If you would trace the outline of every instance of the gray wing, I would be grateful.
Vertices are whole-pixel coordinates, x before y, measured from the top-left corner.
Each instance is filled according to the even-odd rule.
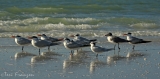
[[[83,45],[90,45],[90,40],[87,39],[82,37],[79,37],[79,39],[73,39],[73,41]]]
[[[89,41],[89,40],[83,37],[81,37],[78,39],[85,41]]]
[[[72,48],[82,47],[83,45],[72,41],[72,42],[67,43],[67,47]]]
[[[86,45],[90,45],[90,42],[89,41],[79,40],[72,40],[75,42],[79,44]]]
[[[140,43],[143,42],[143,39],[135,38],[137,37],[132,37],[131,43],[134,44]]]
[[[96,46],[93,48],[95,52],[103,52],[111,50],[109,49],[103,48],[103,47]]]
[[[48,40],[52,42],[56,42],[60,40],[56,39],[58,38],[48,37]]]
[[[124,42],[129,42],[125,39],[122,39],[122,38],[114,36],[111,40],[112,40],[117,43]]]
[[[52,43],[48,41],[44,40],[40,40],[36,43],[34,44],[39,47],[43,47],[50,46]]]
[[[24,38],[20,38],[18,41],[18,43],[23,45],[26,44],[30,44],[31,42],[31,40]]]

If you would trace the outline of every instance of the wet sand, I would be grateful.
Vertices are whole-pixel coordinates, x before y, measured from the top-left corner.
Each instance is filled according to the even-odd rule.
[[[146,44],[142,44],[136,45],[134,52],[132,49],[132,45],[128,44],[129,43],[120,44],[121,51],[118,51],[117,47],[116,50],[102,53],[96,58],[96,54],[92,52],[91,51],[89,47],[87,48],[83,48],[83,50],[78,52],[77,54],[76,50],[73,56],[70,55],[70,50],[65,49],[63,45],[55,46],[51,47],[51,51],[49,53],[47,49],[48,48],[42,48],[41,53],[41,55],[38,55],[38,49],[30,45],[24,47],[24,52],[21,51],[21,46],[17,46],[14,41],[14,39],[8,38],[0,38],[0,78],[5,79],[22,79],[26,78],[31,79],[45,79],[43,78],[52,79],[99,79],[97,78],[104,79],[151,79],[151,78],[155,79],[159,79],[160,77],[160,46],[160,42],[159,37],[155,37],[151,38],[151,36],[147,37],[140,37],[153,41],[153,42]],[[109,48],[113,48],[114,45],[105,41],[107,39],[105,38],[100,38],[98,43],[97,45]]]

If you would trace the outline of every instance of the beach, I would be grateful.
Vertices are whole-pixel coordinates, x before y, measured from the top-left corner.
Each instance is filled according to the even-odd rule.
[[[42,48],[41,52],[42,56],[38,54],[38,49],[30,45],[24,47],[24,52],[21,51],[21,46],[16,45],[16,44],[12,38],[0,38],[0,44],[1,42],[0,51],[0,56],[1,60],[0,64],[0,77],[4,79],[23,79],[21,78],[35,79],[39,78],[40,79],[45,79],[43,78],[52,79],[54,78],[59,79],[95,79],[99,78],[104,79],[104,78],[115,79],[135,79],[133,78],[149,79],[151,78],[158,79],[160,74],[159,72],[160,66],[159,60],[160,58],[160,51],[159,47],[160,43],[158,39],[160,38],[151,36],[149,37],[140,37],[145,39],[150,38],[147,40],[153,40],[153,42],[146,44],[142,44],[136,45],[135,50],[132,50],[132,45],[131,45],[127,43],[120,44],[120,50],[119,52],[117,47],[116,50],[111,51],[102,53],[96,58],[96,54],[91,51],[90,47],[84,48],[80,51],[79,52],[75,51],[72,57],[70,54],[70,50],[65,49],[63,45],[53,46],[52,45],[51,50],[52,51],[48,52],[47,48]],[[97,38],[98,40],[97,46],[102,46],[108,48],[113,48],[114,44],[108,43],[105,37],[103,38]],[[90,38],[92,37],[88,37],[86,38]]]

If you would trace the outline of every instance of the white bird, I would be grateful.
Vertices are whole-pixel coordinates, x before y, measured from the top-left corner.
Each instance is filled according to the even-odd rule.
[[[69,40],[71,39],[65,38],[64,37],[64,42],[63,43],[65,48],[71,50],[72,55],[73,54],[73,50],[77,50],[83,47],[87,47],[89,45],[85,45]]]
[[[104,36],[107,36],[108,42],[116,44],[114,46],[114,50],[117,43],[118,44],[118,48],[120,51],[119,43],[121,43],[130,42],[128,40],[120,38],[121,37],[113,36],[112,33],[109,33]]]
[[[45,40],[41,40],[36,37],[37,36],[33,36],[28,38],[32,39],[31,43],[34,47],[39,48],[39,56],[40,54],[40,48],[47,47],[48,47],[48,51],[50,48],[50,46],[59,45],[59,43],[53,43],[49,41]]]
[[[62,41],[64,39],[62,38],[58,38],[48,37],[47,35],[43,34],[39,34],[37,35],[42,37],[39,39],[44,40],[45,40],[49,41],[54,42]]]
[[[15,38],[15,43],[18,45],[22,46],[22,52],[24,47],[26,45],[27,45],[31,44],[31,40],[25,38],[18,35],[16,36],[12,36],[12,38]]]
[[[138,38],[132,36],[132,33],[127,33],[129,34],[125,34],[123,35],[127,36],[127,40],[131,42],[128,43],[133,44],[133,48],[132,48],[134,51],[135,44],[146,43],[148,43],[152,41],[148,41]]]
[[[92,51],[93,52],[97,54],[96,57],[98,57],[98,54],[104,52],[110,51],[111,50],[115,50],[112,48],[109,49],[98,46],[97,47],[95,42],[91,42],[90,45],[92,46],[90,47]]]
[[[97,41],[97,39],[91,39],[91,40],[83,37],[81,36],[79,35],[81,34],[77,34],[75,35],[71,35],[71,37],[74,37],[73,41],[77,42],[84,45],[90,45],[90,42],[95,41]]]

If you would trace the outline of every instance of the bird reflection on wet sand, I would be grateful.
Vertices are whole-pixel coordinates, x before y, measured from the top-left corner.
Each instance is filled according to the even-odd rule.
[[[117,55],[116,55],[114,50],[114,55],[112,56],[108,56],[107,59],[107,64],[109,65],[116,64],[116,61],[121,60],[126,58],[127,57],[121,56],[119,54],[120,51],[119,50]]]
[[[42,54],[37,56],[32,57],[31,59],[31,63],[33,63],[43,61],[55,59],[57,59],[50,56],[62,56],[62,55],[54,52],[48,51],[46,52],[42,52]]]
[[[143,57],[147,55],[139,51],[132,51],[130,52],[126,55],[128,61],[129,60],[130,60],[137,57]]]
[[[72,67],[77,67],[78,65],[82,65],[88,63],[85,61],[88,57],[89,58],[86,54],[88,53],[84,51],[78,51],[80,52],[75,51],[74,53],[69,55],[69,58],[64,60],[63,65],[63,69],[66,69]]]
[[[48,60],[52,59],[54,58],[46,56],[40,55],[36,56],[35,56],[31,58],[31,63],[35,63],[36,62]]]
[[[126,57],[130,58],[133,57],[140,57],[146,55],[137,51],[131,51],[133,52],[129,52]]]
[[[28,56],[36,56],[36,55],[31,53],[25,52],[17,52],[14,57],[16,58],[14,59],[22,58]]]
[[[94,58],[94,60],[90,62],[90,73],[93,73],[97,67],[101,67],[107,65],[107,63],[98,59],[97,57],[95,60]]]
[[[63,55],[55,52],[49,51],[46,52],[42,52],[41,55],[46,56],[61,56]]]

